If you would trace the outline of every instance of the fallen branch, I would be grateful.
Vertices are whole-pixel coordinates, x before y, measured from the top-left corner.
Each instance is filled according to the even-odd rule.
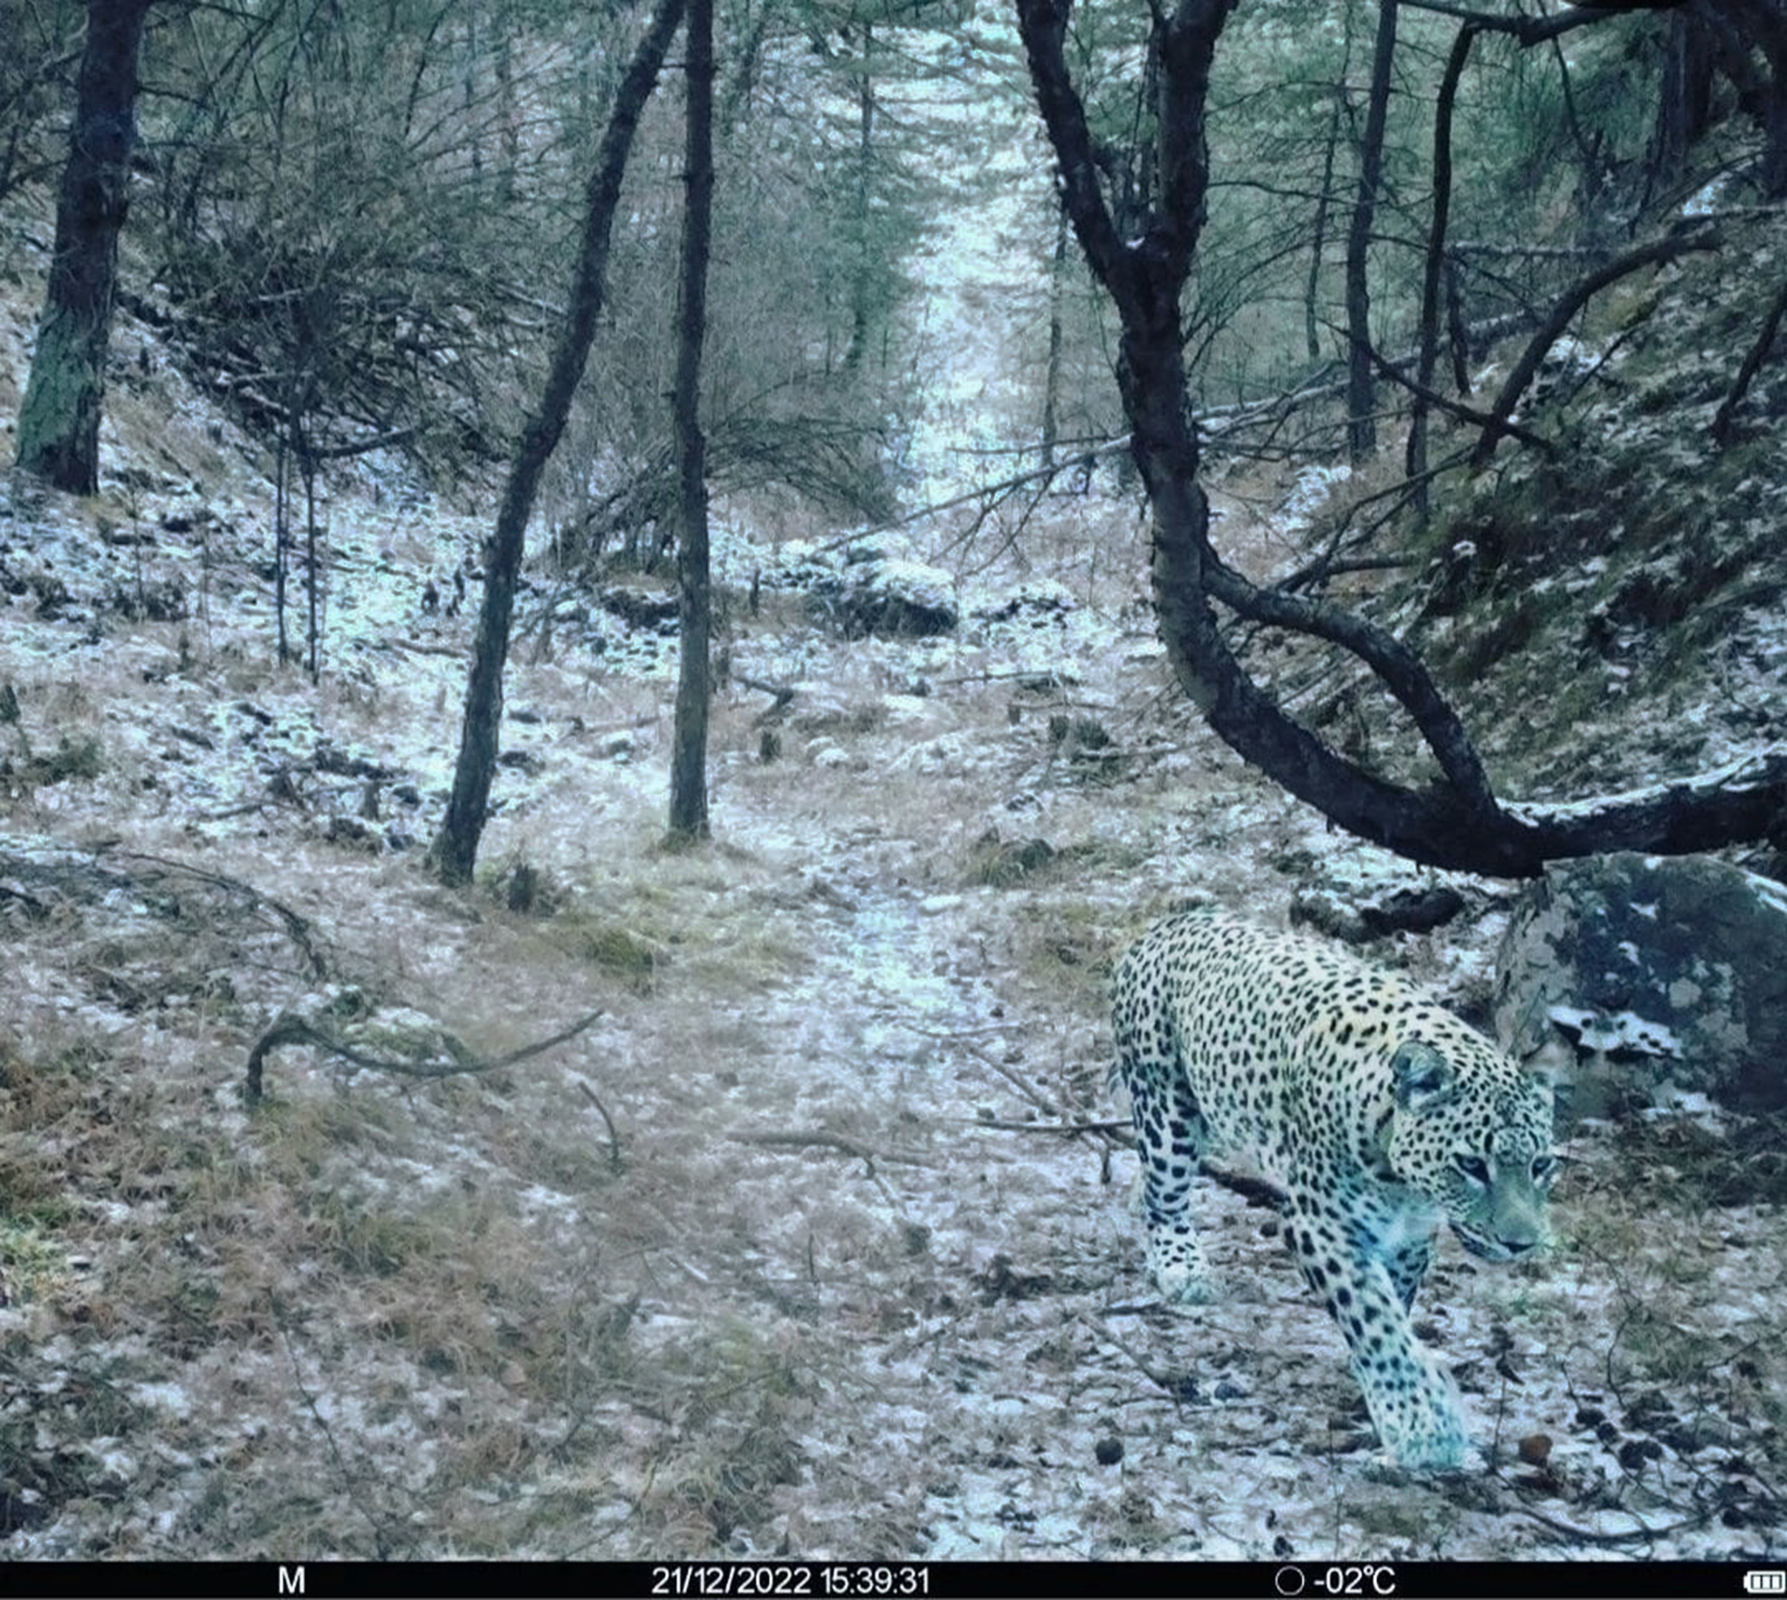
[[[1711,427],[1712,436],[1721,450],[1730,443],[1734,415],[1757,373],[1766,360],[1787,309],[1787,284],[1783,286],[1765,317],[1760,332],[1743,359],[1738,372],[1717,411]]]
[[[1132,1125],[1129,1119],[1096,1120],[1064,1123],[1030,1123],[974,1118],[952,1119],[968,1126],[994,1130],[1072,1136],[1090,1132],[1122,1136],[1122,1141],[1127,1148]]]
[[[242,896],[254,907],[269,911],[283,923],[289,937],[304,953],[308,961],[309,976],[319,980],[327,976],[327,964],[312,943],[312,925],[308,920],[283,904],[243,881],[172,859],[138,852],[107,850],[107,854],[113,859],[142,861],[165,869],[186,874],[193,878]]]
[[[1206,1161],[1200,1161],[1198,1170],[1205,1178],[1239,1196],[1249,1204],[1283,1212],[1289,1210],[1289,1194],[1274,1182],[1258,1176],[1212,1165]]]
[[[969,1053],[987,1067],[999,1075],[1023,1097],[1051,1117],[1063,1121],[1067,1120],[1067,1113],[1044,1095],[1026,1080],[973,1044],[963,1040]]]
[[[1714,230],[1697,224],[1632,247],[1579,280],[1558,300],[1515,364],[1493,404],[1483,432],[1468,461],[1473,474],[1487,466],[1501,437],[1515,431],[1509,420],[1550,349],[1589,299],[1621,278],[1649,266],[1667,264],[1686,253],[1718,250],[1722,241]]]
[[[874,1161],[917,1166],[934,1166],[933,1162],[907,1152],[893,1152],[877,1150],[846,1137],[819,1131],[801,1132],[747,1132],[733,1133],[730,1137],[735,1141],[773,1148],[814,1148],[831,1149],[863,1161],[866,1169],[866,1176],[876,1177]]]
[[[733,680],[746,688],[774,696],[774,704],[759,715],[757,722],[761,723],[778,718],[792,700],[796,692],[795,686],[772,684],[734,672]]]
[[[1183,1400],[1186,1391],[1183,1379],[1157,1370],[1132,1348],[1130,1344],[1106,1325],[1099,1322],[1083,1311],[1075,1310],[1073,1316],[1099,1339],[1112,1345],[1128,1359],[1149,1381],[1153,1383],[1177,1404]]]
[[[1482,430],[1491,430],[1495,436],[1505,435],[1515,438],[1549,455],[1555,455],[1557,447],[1553,441],[1510,420],[1509,416],[1498,416],[1464,404],[1409,376],[1368,345],[1365,350],[1373,366],[1384,379],[1404,388],[1417,398],[1459,421]]]
[[[1674,1523],[1655,1528],[1643,1524],[1624,1532],[1601,1532],[1580,1527],[1555,1519],[1523,1503],[1510,1508],[1551,1531],[1573,1541],[1593,1546],[1612,1546],[1640,1541],[1648,1542],[1688,1529],[1704,1525],[1707,1519],[1704,1515],[1684,1518]],[[1635,1518],[1638,1514],[1627,1511]]]
[[[578,1088],[597,1110],[605,1125],[609,1136],[611,1169],[618,1175],[623,1169],[623,1165],[617,1132],[612,1119],[601,1101],[587,1083],[577,1079]]]
[[[423,1080],[496,1071],[514,1066],[576,1036],[605,1015],[597,1010],[548,1038],[488,1061],[477,1059],[460,1042],[443,1031],[443,1042],[454,1059],[451,1064],[431,1065],[368,1055],[290,1012],[280,1015],[254,1046],[248,1058],[244,1094],[245,1104],[252,1109],[261,1103],[264,1060],[273,1050],[288,1044],[310,1043],[361,1068]]]
[[[273,798],[267,797],[238,804],[219,811],[198,814],[196,820],[203,822],[215,822],[262,810],[278,802]]]

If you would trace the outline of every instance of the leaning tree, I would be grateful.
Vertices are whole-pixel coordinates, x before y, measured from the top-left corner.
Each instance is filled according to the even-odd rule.
[[[1664,783],[1644,791],[1566,806],[1512,805],[1499,798],[1467,728],[1419,657],[1391,631],[1344,606],[1281,586],[1257,585],[1222,559],[1210,541],[1210,507],[1199,478],[1200,444],[1187,387],[1183,307],[1204,221],[1211,177],[1205,120],[1212,61],[1235,0],[1179,0],[1152,4],[1145,81],[1155,87],[1146,135],[1155,179],[1145,207],[1112,192],[1113,163],[1095,141],[1067,60],[1070,0],[1015,0],[1030,78],[1056,159],[1062,199],[1087,262],[1120,319],[1118,383],[1152,516],[1152,585],[1161,631],[1176,678],[1215,732],[1253,766],[1343,828],[1422,863],[1498,876],[1533,876],[1550,860],[1620,849],[1681,854],[1778,834],[1787,815],[1787,754],[1760,756],[1744,770]],[[1425,787],[1395,782],[1349,758],[1296,719],[1245,669],[1225,634],[1219,609],[1251,625],[1277,628],[1326,641],[1353,654],[1382,682],[1417,728],[1435,767]]]
[[[522,428],[488,547],[486,587],[474,644],[453,786],[443,824],[431,846],[429,858],[444,882],[458,885],[471,880],[497,762],[503,678],[526,531],[542,475],[560,439],[595,336],[606,290],[606,273],[613,223],[636,131],[684,12],[685,0],[659,0],[620,84],[585,193],[584,224],[566,312],[557,339],[540,403]]]

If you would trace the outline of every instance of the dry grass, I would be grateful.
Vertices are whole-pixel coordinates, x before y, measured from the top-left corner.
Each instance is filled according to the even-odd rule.
[[[325,824],[365,787],[313,762],[320,739],[410,772],[456,738],[457,664],[385,674],[333,663],[318,693],[221,628],[183,657],[172,625],[139,622],[69,676],[19,674],[22,731],[33,749],[94,737],[101,767],[16,797],[13,823],[54,838],[122,835],[125,844],[18,879],[45,909],[0,900],[18,980],[0,996],[0,1450],[31,1502],[0,1500],[0,1526],[76,1525],[82,1554],[250,1556],[292,1547],[345,1556],[918,1553],[955,1528],[1001,1529],[1002,1548],[1142,1553],[1197,1535],[1218,1548],[1271,1550],[1275,1536],[1207,1492],[1282,1505],[1299,1541],[1421,1546],[1485,1537],[1479,1512],[1363,1481],[1351,1456],[1298,1453],[1351,1399],[1339,1345],[1245,1213],[1210,1228],[1252,1293],[1192,1337],[1175,1319],[1106,1315],[1136,1293],[1133,1227],[1101,1181],[1102,1141],[1021,1128],[1103,1116],[1107,969],[1142,924],[1190,892],[1248,903],[1281,893],[1255,865],[1323,842],[1191,738],[1144,668],[1119,702],[1109,684],[1022,688],[991,650],[815,646],[784,724],[781,760],[759,760],[763,695],[738,692],[716,703],[711,770],[717,843],[678,854],[661,849],[666,691],[562,651],[514,665],[504,742],[538,757],[536,773],[501,776],[478,886],[447,894],[407,855],[330,845]],[[1501,1383],[1482,1351],[1493,1316],[1558,1345],[1550,1381],[1669,1390],[1679,1420],[1771,1413],[1784,1380],[1770,1356],[1730,1349],[1704,1305],[1740,1301],[1738,1248],[1665,1250],[1636,1200],[1604,1244],[1578,1228],[1564,1278],[1474,1279],[1447,1331],[1491,1413],[1527,1418],[1542,1400]],[[408,1056],[448,1032],[488,1060],[599,1008],[601,1023],[548,1055],[502,1071],[417,1083],[288,1046],[271,1061],[263,1109],[239,1102],[247,1048],[285,1008],[324,1017],[377,1053]],[[170,734],[246,698],[269,708],[299,776],[297,798],[205,823],[251,798],[262,773]],[[1097,720],[1130,759],[1120,788],[1097,782],[1048,731],[1052,716]],[[1108,528],[1076,580],[1114,596],[1129,581]],[[1132,1452],[1115,1475],[1091,1451],[1114,1433]],[[508,892],[525,865],[539,892],[513,909]],[[1617,1447],[1662,1435],[1620,1420]],[[127,849],[189,861],[196,872],[156,867]],[[1003,1510],[1053,1498],[1053,1521]],[[775,646],[763,618],[738,655]],[[1670,1215],[1714,1228],[1682,1195]],[[307,920],[303,941],[266,899]]]

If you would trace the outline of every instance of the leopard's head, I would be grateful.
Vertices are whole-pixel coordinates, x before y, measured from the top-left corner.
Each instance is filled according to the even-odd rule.
[[[1558,1166],[1552,1151],[1552,1097],[1548,1084],[1499,1055],[1487,1042],[1473,1038],[1445,1049],[1413,1039],[1400,1045],[1390,1060],[1395,1106],[1385,1152],[1396,1177],[1432,1199],[1466,1248],[1482,1258],[1504,1261],[1526,1256],[1548,1244],[1547,1200]]]

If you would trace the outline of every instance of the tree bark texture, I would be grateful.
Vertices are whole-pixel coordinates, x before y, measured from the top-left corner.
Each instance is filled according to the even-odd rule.
[[[1349,445],[1352,462],[1358,465],[1376,446],[1375,403],[1371,349],[1369,278],[1369,248],[1382,172],[1383,151],[1396,38],[1398,0],[1379,0],[1379,23],[1375,42],[1366,123],[1361,144],[1359,186],[1349,229],[1346,262],[1346,301],[1349,347]]]
[[[485,820],[497,756],[502,704],[502,678],[525,537],[541,475],[560,437],[592,343],[605,289],[605,272],[614,215],[635,132],[683,13],[684,0],[660,0],[620,85],[586,192],[584,228],[566,318],[555,349],[540,407],[525,423],[486,554],[486,584],[474,646],[453,787],[442,828],[429,852],[437,872],[450,885],[470,881]]]
[[[1421,863],[1506,877],[1534,876],[1548,860],[1623,848],[1675,854],[1771,836],[1787,825],[1787,757],[1761,755],[1739,770],[1574,806],[1509,808],[1498,802],[1466,730],[1418,658],[1387,630],[1338,606],[1279,588],[1262,590],[1221,560],[1209,542],[1209,506],[1197,478],[1198,445],[1187,404],[1179,308],[1203,221],[1208,174],[1203,119],[1211,59],[1233,0],[1185,0],[1157,12],[1150,48],[1159,71],[1160,198],[1131,237],[1121,236],[1100,183],[1085,114],[1066,67],[1064,45],[1069,0],[1017,0],[1019,22],[1037,102],[1057,158],[1061,192],[1088,263],[1119,313],[1122,327],[1118,379],[1153,517],[1152,582],[1161,631],[1175,675],[1214,731],[1251,765],[1349,831]],[[1326,746],[1249,677],[1227,643],[1213,601],[1247,621],[1308,634],[1336,644],[1366,664],[1415,722],[1439,770],[1420,788],[1393,783]]]
[[[30,374],[17,425],[16,464],[70,493],[93,494],[98,487],[98,447],[119,235],[127,214],[140,46],[150,0],[88,0],[87,36],[78,76],[69,155],[60,180],[53,256]]]
[[[710,653],[712,620],[705,440],[700,419],[700,387],[714,180],[712,138],[714,62],[713,51],[713,0],[688,0],[686,200],[680,267],[679,341],[673,405],[679,468],[680,661],[672,755],[669,830],[674,840],[691,841],[708,836],[706,753],[711,684]]]

